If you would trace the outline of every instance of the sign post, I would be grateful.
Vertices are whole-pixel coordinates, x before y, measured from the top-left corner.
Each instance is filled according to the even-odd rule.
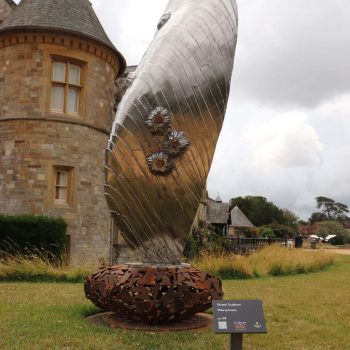
[[[229,350],[242,350],[243,342],[243,334],[248,333],[267,333],[264,316],[262,302],[258,300],[219,300],[217,301],[213,301],[214,325],[216,334],[230,334],[230,346]]]
[[[243,334],[238,334],[232,333],[230,336],[230,345],[229,350],[239,350],[243,349]]]

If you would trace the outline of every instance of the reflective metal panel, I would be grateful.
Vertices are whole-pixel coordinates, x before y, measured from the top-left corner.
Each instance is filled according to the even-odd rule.
[[[105,193],[110,209],[126,241],[139,251],[141,262],[164,264],[178,263],[183,249],[184,240],[188,237],[206,181],[225,114],[229,92],[237,35],[237,11],[235,0],[171,0],[158,24],[155,37],[134,74],[134,79],[119,106],[106,152],[106,178]]]

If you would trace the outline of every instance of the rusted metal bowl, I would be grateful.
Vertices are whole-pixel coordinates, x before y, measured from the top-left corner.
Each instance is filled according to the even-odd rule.
[[[189,318],[197,313],[202,312],[210,308],[213,300],[223,299],[222,285],[220,279],[208,273],[199,270],[188,265],[166,266],[153,266],[141,264],[126,264],[101,268],[98,272],[89,277],[85,283],[85,294],[95,305],[106,311],[113,311],[121,319],[153,324],[158,323],[169,323]]]

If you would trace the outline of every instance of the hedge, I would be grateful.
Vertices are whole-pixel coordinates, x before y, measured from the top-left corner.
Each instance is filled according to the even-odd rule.
[[[56,218],[44,216],[24,215],[10,216],[4,215],[0,215],[0,251],[13,255],[22,254],[26,254],[27,251],[32,251],[37,250],[44,251],[47,256],[60,257],[64,251],[67,240],[66,232],[67,230],[67,223],[61,218]]]

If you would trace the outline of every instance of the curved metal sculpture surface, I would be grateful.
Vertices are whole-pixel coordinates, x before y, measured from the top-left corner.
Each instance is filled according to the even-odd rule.
[[[106,177],[105,194],[113,216],[126,241],[139,252],[141,262],[163,264],[177,264],[183,249],[184,240],[188,237],[204,188],[225,114],[229,93],[237,36],[237,10],[235,0],[171,0],[158,24],[155,37],[134,74],[133,80],[119,106],[106,152]]]

